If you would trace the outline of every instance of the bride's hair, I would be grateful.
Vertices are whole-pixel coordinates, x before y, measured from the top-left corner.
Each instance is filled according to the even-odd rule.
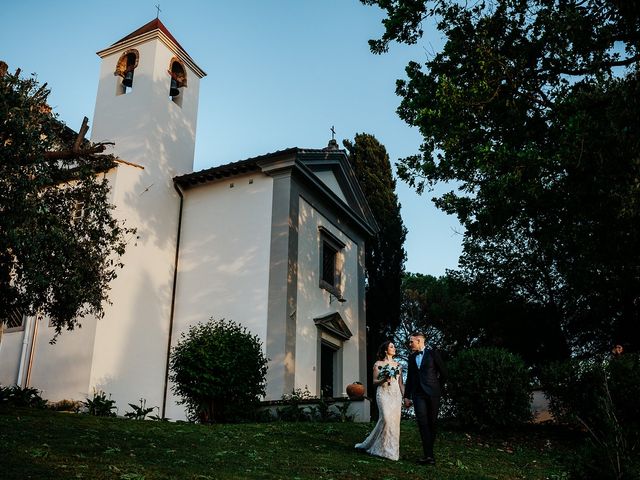
[[[390,340],[387,340],[381,344],[377,352],[377,359],[380,360],[384,360],[386,357],[389,344],[394,343]]]

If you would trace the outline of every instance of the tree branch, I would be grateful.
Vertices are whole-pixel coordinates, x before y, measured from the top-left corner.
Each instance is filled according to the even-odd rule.
[[[80,147],[83,140],[88,130],[88,118],[85,116],[83,120],[82,124],[75,141],[73,147],[73,152],[79,153],[78,152],[80,151]],[[101,151],[105,150],[103,148]]]
[[[48,160],[65,160],[94,155],[104,152],[107,145],[114,145],[114,142],[101,142],[92,145],[86,148],[77,148],[74,143],[74,149],[58,151],[50,151],[44,153],[44,158]]]
[[[622,60],[618,61],[604,62],[597,64],[590,68],[583,68],[575,70],[560,68],[559,67],[556,71],[561,74],[572,75],[587,75],[594,72],[598,69],[605,68],[610,68],[622,66],[627,66],[637,62],[640,60],[640,54],[636,54],[635,56]]]

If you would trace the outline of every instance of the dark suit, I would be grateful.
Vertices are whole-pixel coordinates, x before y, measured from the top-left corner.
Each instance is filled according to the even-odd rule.
[[[412,400],[422,442],[425,457],[434,457],[433,448],[436,431],[435,427],[442,390],[446,381],[447,371],[441,356],[437,350],[425,348],[420,368],[418,368],[416,361],[417,351],[409,355],[404,397]]]

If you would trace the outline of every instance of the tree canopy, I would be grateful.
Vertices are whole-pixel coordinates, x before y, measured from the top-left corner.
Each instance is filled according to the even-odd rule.
[[[391,41],[415,43],[422,37],[422,22],[434,21],[446,40],[444,47],[422,65],[412,61],[406,68],[407,79],[397,81],[397,93],[403,98],[397,112],[408,124],[419,128],[424,139],[419,154],[400,160],[397,173],[420,193],[442,181],[458,187],[433,200],[445,212],[457,215],[465,229],[461,267],[468,280],[486,288],[501,288],[514,296],[540,305],[546,319],[552,319],[576,352],[582,349],[608,349],[613,341],[624,341],[637,348],[640,341],[640,180],[640,12],[636,3],[605,0],[556,2],[551,0],[502,0],[466,4],[454,1],[362,0],[387,10],[382,38],[369,42],[374,53],[386,52]]]
[[[401,324],[396,337],[403,341],[412,331],[419,330],[426,332],[428,342],[453,355],[473,347],[497,347],[504,348],[522,357],[528,365],[538,368],[550,361],[565,358],[568,354],[568,347],[562,333],[541,305],[521,298],[514,298],[508,290],[501,289],[494,285],[484,289],[476,282],[468,282],[466,276],[460,272],[449,271],[446,275],[438,277],[420,274],[407,273],[403,276]]]
[[[103,154],[106,143],[93,144],[83,139],[88,127],[85,119],[79,134],[66,127],[47,104],[49,90],[34,78],[23,78],[18,71],[9,74],[6,63],[0,62],[0,209],[0,319],[5,319],[13,312],[47,317],[59,335],[63,329],[72,329],[80,325],[80,317],[87,315],[103,316],[103,307],[108,300],[109,282],[115,278],[127,240],[134,232],[113,217],[113,207],[109,202],[109,184],[103,173],[114,165],[114,156]]]

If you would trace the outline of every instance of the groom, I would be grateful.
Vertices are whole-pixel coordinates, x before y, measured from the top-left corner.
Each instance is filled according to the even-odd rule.
[[[409,346],[413,353],[408,358],[408,369],[404,395],[404,403],[407,408],[413,403],[416,418],[422,442],[424,456],[417,463],[428,465],[435,465],[435,461],[433,449],[436,431],[435,427],[442,389],[445,383],[447,374],[445,365],[438,351],[434,349],[425,348],[425,335],[420,332],[410,334]]]

